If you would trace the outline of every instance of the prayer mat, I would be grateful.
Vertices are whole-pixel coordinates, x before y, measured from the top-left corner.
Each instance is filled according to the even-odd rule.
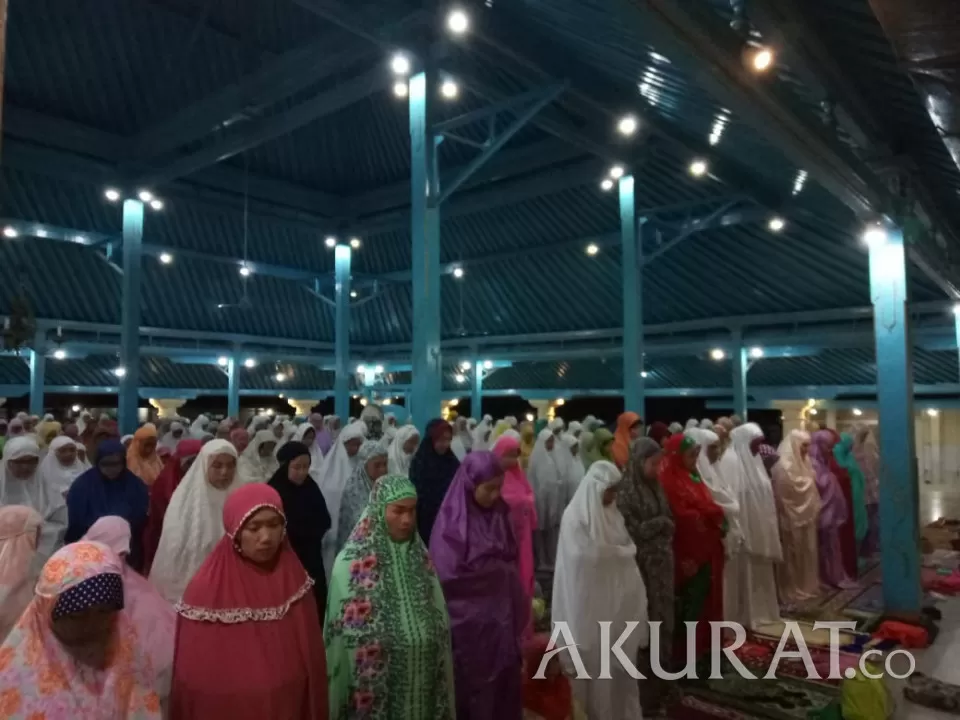
[[[844,609],[844,613],[856,619],[867,617],[875,617],[883,614],[885,610],[882,584],[876,584],[869,587],[858,596]],[[925,592],[922,598],[922,607],[930,607],[937,605],[937,600],[932,594]]]
[[[781,658],[777,665],[776,676],[793,678],[804,681],[837,685],[843,681],[839,678],[834,680],[829,679],[830,671],[831,653],[828,648],[808,646],[808,651],[819,679],[808,676],[806,665],[800,658]],[[757,676],[764,676],[770,668],[779,643],[771,638],[765,638],[754,635],[748,635],[747,642],[735,651],[736,655],[747,668]],[[860,655],[840,651],[838,655],[838,668],[841,673],[848,667],[858,668]],[[797,652],[797,644],[789,641],[784,647],[787,652]]]
[[[955,543],[960,535],[960,520],[941,518],[940,519],[924,527],[921,532],[922,546],[924,553],[932,552],[936,550],[957,550]]]
[[[830,641],[830,634],[828,629],[815,629],[811,623],[797,622],[799,630],[808,646],[829,647]],[[778,642],[784,633],[786,626],[784,621],[760,625],[755,630],[755,634],[760,637],[773,639]],[[842,646],[852,645],[858,641],[865,642],[870,640],[869,636],[859,639],[856,633],[840,632],[840,641]]]
[[[903,691],[904,697],[911,702],[926,707],[955,714],[960,714],[960,686],[954,685],[933,679],[922,673],[914,673],[908,680],[908,685]]]
[[[672,720],[757,720],[756,716],[732,708],[720,706],[691,695],[685,695],[679,701],[668,708],[666,716]]]
[[[723,680],[700,680],[685,686],[685,692],[708,702],[750,713],[757,717],[772,720],[805,720],[839,718],[840,690],[836,687],[784,677],[771,680],[742,678],[730,668],[725,668]]]

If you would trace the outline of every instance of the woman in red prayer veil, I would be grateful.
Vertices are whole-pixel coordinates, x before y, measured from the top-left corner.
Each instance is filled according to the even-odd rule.
[[[714,500],[708,487],[701,479],[696,470],[696,463],[700,448],[693,439],[676,433],[664,445],[665,454],[660,468],[659,479],[668,500],[675,524],[674,541],[674,567],[677,607],[675,621],[678,629],[683,622],[696,621],[696,653],[698,658],[710,650],[710,622],[723,620],[723,576],[724,554],[723,539],[726,529],[723,510]],[[686,641],[684,633],[676,632],[675,656],[681,665],[685,665]]]
[[[850,579],[856,580],[859,574],[857,544],[855,531],[852,481],[849,473],[838,461],[832,449],[840,442],[840,435],[835,429],[825,428],[833,438],[828,458],[831,472],[836,476],[847,505],[847,520],[839,529],[840,548],[843,567]]]
[[[258,483],[240,487],[228,497],[222,514],[226,533],[190,582],[176,609],[178,613],[170,717],[179,720],[260,720],[270,718],[289,720],[328,720],[327,679],[324,645],[318,611],[311,592],[313,583],[286,539],[282,500],[271,486]]]

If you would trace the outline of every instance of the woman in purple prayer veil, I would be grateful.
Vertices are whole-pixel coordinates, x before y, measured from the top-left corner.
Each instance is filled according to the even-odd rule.
[[[842,563],[839,528],[847,522],[847,504],[840,484],[831,469],[829,460],[835,440],[830,431],[820,430],[812,434],[809,455],[815,472],[816,484],[821,500],[821,509],[818,519],[818,536],[821,582],[836,587],[850,587],[854,584],[845,571]]]
[[[517,546],[513,533],[507,504],[500,496],[503,474],[498,458],[489,451],[476,451],[467,455],[459,467],[444,498],[431,535],[430,553],[442,585],[450,617],[453,649],[458,720],[520,720],[522,713],[522,672],[521,637],[530,611],[517,572]]]
[[[322,415],[318,413],[312,413],[308,419],[309,424],[315,429],[315,444],[320,450],[323,456],[326,456],[332,446],[333,439],[330,433],[325,426],[324,420]]]

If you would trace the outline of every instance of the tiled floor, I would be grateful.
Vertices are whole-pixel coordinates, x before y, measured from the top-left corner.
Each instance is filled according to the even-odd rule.
[[[942,681],[960,685],[960,596],[944,600],[939,606],[943,615],[937,640],[928,650],[916,652],[917,670]],[[920,505],[920,521],[923,526],[942,516],[960,519],[960,493],[921,490]],[[887,682],[896,703],[896,712],[894,716],[897,720],[956,720],[956,715],[934,711],[910,703],[903,698],[902,689],[904,682],[891,680]]]

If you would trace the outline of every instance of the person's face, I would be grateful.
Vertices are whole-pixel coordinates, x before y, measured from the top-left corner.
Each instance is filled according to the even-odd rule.
[[[172,434],[173,438],[178,440],[182,437],[183,431],[182,429],[173,429]]]
[[[486,431],[484,434],[483,439],[485,443],[489,442],[489,440],[491,435],[491,431]]]
[[[229,439],[230,432],[231,432],[230,428],[220,427],[218,426],[215,436],[218,439]]]
[[[614,485],[605,489],[602,495],[602,502],[604,506],[609,506],[615,502],[617,496],[618,490],[618,485]]]
[[[341,420],[337,419],[330,422],[330,428],[332,431],[336,431],[340,429],[341,425],[340,421]]]
[[[309,448],[315,441],[316,437],[316,431],[311,428],[305,431],[301,442]]]
[[[259,446],[258,453],[259,457],[264,458],[270,457],[273,453],[276,447],[277,443],[275,442],[264,442]]]
[[[142,457],[148,457],[156,451],[157,443],[157,437],[147,437],[140,445]]]
[[[293,459],[288,466],[288,479],[293,483],[297,485],[303,484],[308,477],[311,464],[311,459],[309,455],[302,455]]]
[[[215,455],[210,458],[207,470],[207,477],[209,484],[218,489],[224,489],[231,485],[233,481],[236,469],[237,460],[233,455],[225,453]]]
[[[662,438],[661,439],[660,444],[663,449],[666,445],[667,441],[668,441],[670,436],[666,435]]]
[[[548,451],[552,451],[555,446],[555,438],[552,434],[545,442],[545,447]]]
[[[707,446],[706,451],[707,458],[710,464],[713,464],[717,462],[720,456],[720,449],[719,442],[713,443]]]
[[[570,447],[570,452],[573,457],[577,457],[579,453],[579,445],[580,444],[576,443]]]
[[[348,457],[355,457],[363,441],[362,438],[354,438],[344,443],[344,447],[347,453]]]
[[[503,454],[500,458],[500,467],[505,472],[517,466],[518,465],[520,452],[519,449],[513,449]]]
[[[643,470],[644,478],[649,481],[652,481],[657,479],[659,467],[662,456],[662,452],[658,452],[644,459]]]
[[[283,426],[279,424],[272,426],[272,432],[275,437],[279,440],[283,437]]]
[[[8,461],[8,467],[15,478],[20,479],[26,479],[32,477],[36,471],[39,463],[39,457],[35,456],[24,456],[19,458]]]
[[[800,446],[800,451],[801,459],[805,460],[808,457],[810,448],[810,441],[803,441]]]
[[[410,539],[416,528],[416,498],[409,498],[387,504],[385,511],[385,520],[390,538],[395,542],[404,542]]]
[[[237,536],[241,553],[245,557],[255,563],[263,565],[269,564],[277,555],[284,536],[284,522],[282,516],[275,510],[271,508],[262,508],[251,516],[246,522]]]
[[[445,431],[438,438],[433,441],[434,448],[437,453],[443,455],[449,450],[452,439],[452,433]]]
[[[115,632],[118,611],[111,607],[100,605],[96,605],[85,610],[62,616],[51,622],[51,628],[55,636],[71,656],[81,664],[102,669],[106,663],[108,650]]]
[[[404,453],[408,455],[414,453],[419,444],[420,440],[418,435],[411,435],[404,443],[402,448]]]
[[[23,426],[26,433],[32,433],[35,425],[34,421],[30,419],[23,420]]]
[[[700,450],[699,446],[695,445],[684,451],[682,457],[684,466],[688,471],[692,472],[696,471],[696,464]]]
[[[122,455],[113,454],[102,457],[98,460],[97,465],[100,471],[106,479],[111,480],[117,479],[122,473],[125,467],[124,459]]]
[[[388,463],[386,455],[376,455],[367,460],[365,464],[365,469],[370,480],[374,483],[380,478],[386,475]]]
[[[77,459],[77,447],[71,443],[71,444],[58,448],[55,453],[58,461],[61,465],[69,467],[75,463]]]
[[[642,427],[641,423],[637,422],[629,428],[629,436],[631,440],[633,440],[639,437],[641,433]]]
[[[477,485],[474,492],[474,498],[477,504],[483,508],[491,508],[500,499],[503,480],[503,476],[499,475],[496,477]]]

